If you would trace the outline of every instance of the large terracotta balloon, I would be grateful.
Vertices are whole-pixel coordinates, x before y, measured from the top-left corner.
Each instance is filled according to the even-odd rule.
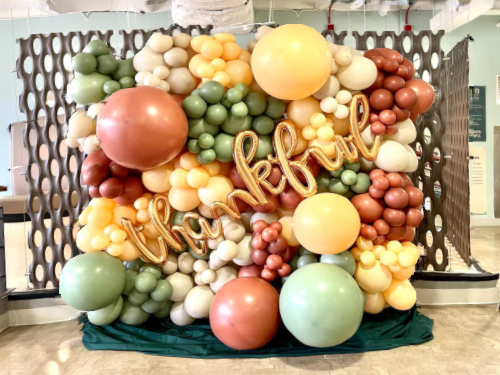
[[[424,114],[433,104],[435,97],[435,93],[433,87],[425,81],[417,79],[412,79],[406,82],[406,88],[412,89],[417,95],[418,99],[417,103],[415,107],[411,108],[412,113]]]
[[[120,90],[111,96],[101,110],[97,122],[97,134],[105,154],[111,159],[121,165],[132,169],[147,170],[166,163],[175,157],[182,148],[187,138],[188,129],[186,116],[177,101],[168,94],[158,89],[146,86]]]
[[[313,28],[299,24],[288,24],[275,29],[267,34],[258,42],[253,51],[251,59],[251,64],[255,80],[265,92],[274,97],[286,100],[295,100],[304,98],[313,94],[323,86],[330,76],[332,60],[332,53],[324,37]]]
[[[268,283],[260,278],[248,277],[240,277],[225,284],[217,293],[212,303],[210,311],[210,324],[214,335],[226,345],[237,350],[249,350],[261,347],[269,342],[277,332],[280,323],[279,306],[279,296],[276,290]]]

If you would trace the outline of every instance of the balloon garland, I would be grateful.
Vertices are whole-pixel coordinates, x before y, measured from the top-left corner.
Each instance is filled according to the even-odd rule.
[[[320,347],[336,345],[350,338],[358,329],[364,312],[376,315],[388,306],[401,310],[411,309],[417,298],[409,279],[421,253],[411,242],[422,217],[423,195],[405,173],[416,170],[419,161],[409,145],[417,137],[413,120],[431,107],[435,96],[431,85],[413,78],[414,66],[393,49],[376,49],[362,53],[349,47],[331,44],[313,29],[303,25],[285,25],[275,29],[261,27],[246,51],[235,43],[235,36],[226,33],[198,36],[153,34],[143,49],[130,59],[117,61],[103,42],[94,40],[72,60],[77,75],[68,88],[76,104],[90,107],[77,110],[68,121],[68,147],[81,147],[88,154],[80,174],[93,199],[80,216],[76,245],[84,253],[70,260],[61,273],[61,296],[72,307],[85,311],[93,324],[109,324],[116,320],[136,326],[150,319],[170,319],[176,325],[186,325],[209,317],[212,330],[223,343],[237,350],[250,350],[267,344],[277,332],[281,319],[288,330],[303,344]]]

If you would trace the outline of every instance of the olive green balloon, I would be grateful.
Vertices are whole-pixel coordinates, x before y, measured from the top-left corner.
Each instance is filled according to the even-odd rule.
[[[234,117],[239,118],[245,118],[248,114],[249,111],[247,106],[244,102],[240,102],[236,104],[234,104],[231,108],[231,113]]]
[[[196,154],[202,151],[201,147],[198,144],[198,140],[196,139],[192,139],[188,141],[187,146],[189,152],[196,153]]]
[[[206,112],[205,119],[211,124],[215,125],[219,125],[223,124],[226,120],[228,115],[228,111],[227,110],[222,104],[216,104],[208,107],[208,109]]]
[[[220,127],[216,125],[209,124],[204,118],[199,118],[197,119],[188,119],[188,136],[191,138],[195,138],[197,139],[200,135],[204,133],[208,133],[214,136],[219,133]]]
[[[169,281],[165,280],[159,280],[154,290],[150,293],[150,297],[155,301],[159,302],[163,302],[169,299],[171,296],[173,292],[173,288]]]
[[[349,186],[344,184],[341,180],[340,178],[335,178],[330,181],[329,188],[329,192],[343,195],[349,191]]]
[[[169,300],[165,302],[165,305],[162,310],[161,310],[154,314],[154,317],[161,319],[168,318],[170,315],[170,311],[172,306],[174,302]]]
[[[98,57],[97,58],[97,71],[102,74],[109,74],[113,73],[116,69],[118,65],[118,63],[115,57],[111,55],[103,55]]]
[[[244,101],[248,107],[249,113],[249,114],[253,116],[257,116],[263,114],[266,108],[267,104],[266,98],[260,93],[249,93],[246,97]]]
[[[355,334],[361,323],[364,305],[360,290],[353,277],[339,266],[323,263],[315,263],[299,269],[291,274],[281,290],[279,305],[282,321],[290,333],[303,344],[314,347],[328,347],[337,345],[347,340]]]
[[[127,270],[125,275],[126,279],[125,286],[122,293],[127,296],[130,292],[135,286],[135,278],[137,277],[138,273],[137,271],[133,270]]]
[[[272,140],[271,136],[267,135],[262,135],[264,136],[259,136],[259,139],[257,151],[253,159],[254,160],[259,160],[267,158],[267,155],[273,153],[273,147]],[[250,141],[248,138],[244,143],[244,147],[245,153],[249,153],[248,152],[250,148]]]
[[[90,53],[82,52],[74,56],[72,60],[72,67],[75,72],[80,73],[86,75],[91,73],[95,71],[97,66],[97,61],[95,57]]]
[[[368,192],[371,182],[369,177],[370,176],[364,173],[360,172],[357,175],[357,180],[355,184],[350,187],[352,191],[358,194],[360,194]]]
[[[200,95],[206,102],[210,104],[214,104],[218,103],[223,99],[225,92],[224,86],[216,81],[208,81],[203,84],[200,89]]]
[[[346,169],[341,175],[341,181],[346,185],[353,185],[356,183],[357,179],[357,175],[354,171]]]
[[[246,130],[251,130],[252,126],[252,117],[248,116],[241,118],[236,117],[231,113],[229,113],[227,119],[221,127],[224,132],[235,136],[238,132]]]
[[[216,159],[222,162],[229,162],[233,160],[232,149],[232,144],[235,137],[231,135],[223,133],[219,133],[215,138],[215,143],[213,149],[216,155]]]
[[[227,97],[224,97],[222,101],[221,102],[221,103],[225,108],[230,109],[233,105],[233,103],[228,100]]]
[[[318,193],[324,193],[329,192],[329,185],[331,178],[330,174],[327,170],[322,170],[318,175],[316,178],[317,183],[318,187]]]
[[[252,123],[252,127],[254,131],[258,133],[260,135],[267,135],[272,133],[274,129],[274,122],[270,117],[263,115],[254,118]]]
[[[119,81],[121,88],[124,89],[133,87],[135,84],[135,79],[131,77],[125,76],[127,77],[122,77]]]
[[[171,226],[177,225],[182,226],[183,224],[183,218],[186,213],[187,212],[177,211],[172,215],[171,222]],[[200,230],[200,226],[198,221],[194,219],[190,219],[189,222],[194,231],[196,231],[196,232]]]
[[[294,271],[298,269],[297,262],[298,262],[299,256],[298,255],[294,255],[294,256],[290,262],[289,263],[290,267],[291,266],[292,271]]]
[[[124,266],[125,266],[126,270],[134,270],[138,273],[140,269],[145,263],[144,261],[139,258],[136,259],[131,261],[127,261],[123,262]]]
[[[340,178],[345,169],[342,165],[339,169],[335,170],[330,172],[331,176],[336,178]]]
[[[299,256],[308,255],[312,255],[315,253],[313,253],[305,248],[306,247],[300,246],[298,252],[299,252]]]
[[[265,115],[268,116],[273,119],[277,119],[281,117],[284,113],[286,109],[286,105],[284,101],[273,97],[268,97],[267,100],[267,106],[265,111]]]
[[[193,90],[190,95],[198,95],[199,97],[200,93],[200,89],[198,87],[197,89]]]
[[[353,277],[355,270],[356,266],[356,262],[353,256],[350,251],[346,251],[336,254],[325,254],[321,255],[320,260],[321,263],[326,263],[335,265],[343,269]]]
[[[246,97],[248,95],[249,91],[249,86],[244,83],[238,83],[233,87],[238,90],[242,92],[243,97]]]
[[[206,254],[202,255],[197,254],[193,249],[189,247],[189,252],[195,259],[200,260],[209,260],[211,251],[212,250],[208,249],[207,250]]]
[[[138,292],[143,293],[150,293],[155,287],[157,282],[157,278],[151,273],[147,272],[142,272],[136,277],[135,282],[135,288]]]
[[[346,198],[350,200],[355,194],[353,191],[349,190],[349,191],[342,195]]]
[[[118,259],[104,252],[92,252],[79,255],[69,260],[63,268],[60,278],[59,290],[63,301],[77,310],[88,311],[99,310],[109,305],[120,296],[125,286],[125,268],[122,262]]]
[[[187,116],[191,118],[200,118],[204,116],[207,110],[207,103],[203,99],[203,98],[197,95],[191,95],[184,99],[182,103],[182,107]]]
[[[152,299],[150,299],[140,306],[146,312],[150,314],[153,314],[162,310],[166,303],[166,301],[164,301],[158,302]]]
[[[212,149],[206,149],[202,151],[197,155],[197,159],[200,164],[205,165],[213,162],[216,158],[216,154],[214,150]]]
[[[117,63],[117,67],[113,74],[113,78],[118,81],[122,78],[125,77],[134,77],[137,73],[133,65],[133,58],[128,58]]]
[[[124,302],[122,311],[119,317],[119,320],[124,323],[130,325],[139,325],[145,323],[149,318],[151,316],[140,307],[132,304],[128,300]]]
[[[358,162],[352,162],[344,161],[343,165],[346,170],[352,170],[350,171],[358,172],[360,169],[360,163]]]
[[[240,102],[242,99],[243,101],[243,94],[240,89],[239,91],[237,88],[232,88],[228,90],[226,96],[227,100],[234,104]]]
[[[117,91],[121,89],[121,86],[119,82],[112,80],[111,80],[104,83],[103,89],[105,93],[110,95]]]
[[[141,273],[148,272],[152,274],[156,279],[157,280],[159,280],[162,272],[161,269],[158,265],[152,264],[145,264],[141,269],[140,271]]]
[[[138,306],[142,305],[145,302],[149,299],[149,294],[147,293],[141,293],[134,288],[129,292],[128,297],[128,301],[132,304]]]
[[[96,39],[98,40],[93,40],[89,42],[83,51],[91,54],[95,56],[96,57],[103,55],[109,55],[111,50],[110,49],[110,48],[106,43],[101,40]]]
[[[198,139],[198,145],[203,149],[207,149],[212,148],[215,142],[214,137],[211,135],[207,133],[203,133],[205,134],[201,134]]]
[[[123,299],[120,295],[113,303],[101,309],[93,311],[89,311],[87,315],[90,322],[95,325],[104,325],[109,324],[116,320],[119,316],[122,310],[123,306]]]
[[[300,256],[297,261],[297,268],[299,269],[308,265],[319,262],[315,255],[310,254],[306,254],[301,256]]]
[[[74,78],[72,82],[73,92],[72,96],[75,103],[83,105],[88,105],[99,102],[104,98],[106,94],[104,91],[103,87],[106,82],[111,80],[110,76],[105,75],[95,72],[87,75],[79,75]]]

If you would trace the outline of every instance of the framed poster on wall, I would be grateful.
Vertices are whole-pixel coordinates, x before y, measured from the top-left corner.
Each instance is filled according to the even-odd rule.
[[[486,147],[469,147],[470,162],[469,167],[470,191],[470,213],[482,215],[487,213],[487,195],[486,172]]]
[[[486,86],[469,86],[469,142],[482,142],[486,141]]]

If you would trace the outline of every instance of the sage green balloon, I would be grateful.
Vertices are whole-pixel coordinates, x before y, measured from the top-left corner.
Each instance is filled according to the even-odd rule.
[[[139,306],[146,302],[149,298],[149,297],[148,293],[143,293],[139,292],[134,288],[129,292],[128,297],[128,301],[132,304],[138,306]]]
[[[97,71],[102,74],[109,74],[113,73],[116,69],[118,65],[118,63],[116,59],[113,55],[103,55],[98,57],[97,58]]]
[[[204,133],[208,133],[214,136],[219,133],[220,127],[216,125],[209,124],[204,118],[199,118],[197,119],[188,119],[188,136],[191,138],[195,138],[197,139],[200,135]]]
[[[248,114],[249,111],[247,106],[244,102],[240,102],[236,104],[234,104],[231,108],[231,113],[234,117],[239,118],[246,118]]]
[[[72,60],[72,67],[75,72],[80,73],[86,75],[91,73],[95,71],[97,66],[97,61],[95,57],[90,53],[82,52],[74,56]]]
[[[215,125],[219,125],[223,124],[226,120],[228,115],[228,112],[226,108],[221,104],[217,104],[209,106],[206,112],[205,119],[211,124]]]
[[[128,58],[117,63],[117,67],[113,74],[113,78],[118,81],[122,78],[125,77],[134,77],[137,73],[133,65],[133,58]]]
[[[127,296],[130,292],[135,286],[135,280],[138,274],[139,273],[134,270],[127,270],[125,275],[126,279],[125,285],[124,289],[122,293]]]
[[[335,170],[330,172],[331,176],[336,178],[340,178],[345,169],[342,165],[339,169]]]
[[[344,194],[343,195],[345,198],[350,200],[355,194],[353,191],[350,190]]]
[[[190,95],[198,95],[198,97],[200,93],[200,89],[198,88],[194,90],[193,90]]]
[[[109,305],[117,299],[121,294],[125,285],[125,268],[122,262],[118,259],[104,252],[91,252],[76,256],[68,261],[64,267],[60,276],[60,281],[59,290],[63,301],[77,310],[88,311],[99,310]]]
[[[216,155],[216,159],[222,162],[229,162],[233,160],[232,149],[232,144],[235,137],[231,135],[223,133],[219,133],[215,138],[215,143],[213,149]]]
[[[328,189],[331,178],[331,177],[329,172],[325,170],[322,170],[316,178],[317,183],[318,187],[318,193],[325,193],[330,191]]]
[[[316,263],[301,268],[291,274],[281,290],[279,305],[283,323],[296,339],[306,345],[314,347],[328,347],[338,345],[352,337],[358,329],[362,320],[364,303],[358,286],[352,276],[340,267],[324,263]]]
[[[254,118],[252,123],[252,127],[254,131],[258,133],[260,135],[267,135],[271,133],[274,129],[274,122],[270,117],[263,115]]]
[[[341,175],[341,180],[345,185],[349,185],[350,186],[355,184],[357,180],[357,173],[352,170],[346,169]]]
[[[146,312],[150,314],[153,314],[158,312],[163,309],[166,303],[166,301],[157,302],[152,299],[150,299],[140,306]]]
[[[350,251],[346,251],[336,254],[325,254],[321,255],[320,260],[321,263],[333,264],[343,269],[352,276],[354,275],[356,264],[355,260],[353,256]]]
[[[292,271],[294,271],[298,269],[297,262],[298,262],[299,256],[298,255],[294,255],[294,256],[290,262],[289,263],[290,267],[291,266]]]
[[[200,95],[207,103],[211,104],[215,104],[221,102],[225,94],[225,90],[223,85],[216,81],[208,81],[203,84],[200,89]]]
[[[163,302],[169,299],[171,296],[173,292],[173,288],[169,281],[165,280],[159,280],[155,288],[150,294],[150,296],[154,301],[159,302]]]
[[[238,90],[242,92],[243,97],[246,97],[248,95],[249,91],[249,86],[244,83],[238,83],[233,87]]]
[[[286,109],[286,105],[284,101],[273,97],[268,97],[267,100],[267,106],[265,111],[265,115],[273,119],[277,119],[281,117],[284,113]]]
[[[350,170],[353,171],[357,173],[360,169],[360,163],[358,162],[352,162],[352,163],[348,161],[344,161],[343,165],[346,170]]]
[[[135,84],[135,79],[131,77],[125,76],[126,77],[122,77],[119,81],[121,88],[124,89],[133,87]]]
[[[111,50],[110,49],[110,48],[106,43],[101,40],[96,39],[98,40],[93,40],[89,42],[83,51],[91,54],[95,56],[96,57],[103,55],[109,55]]]
[[[201,96],[195,95],[191,95],[184,99],[182,103],[182,107],[187,116],[191,118],[200,118],[204,116],[207,109],[207,104]]]
[[[126,270],[133,270],[139,272],[140,268],[145,264],[145,262],[139,258],[136,259],[131,261],[127,261],[123,262],[124,266],[125,266]]]
[[[257,151],[253,159],[254,161],[257,160],[261,160],[267,158],[267,155],[273,153],[273,145],[271,136],[267,135],[260,135],[259,138]],[[246,139],[244,143],[244,147],[245,153],[249,153],[248,152],[250,148],[250,140]]]
[[[104,83],[103,89],[105,93],[110,95],[117,91],[121,89],[121,86],[119,82],[112,80],[111,80]]]
[[[335,178],[330,181],[329,188],[329,192],[343,195],[349,191],[349,186],[344,184],[341,180],[340,178]]]
[[[152,264],[147,264],[143,265],[140,271],[142,273],[146,272],[151,273],[158,281],[160,278],[162,273],[161,269],[158,265]]]
[[[188,151],[196,154],[202,151],[201,147],[199,146],[198,141],[197,139],[192,139],[188,141],[187,145]]]
[[[371,181],[368,175],[364,173],[360,172],[358,173],[357,174],[357,180],[355,184],[350,187],[352,191],[358,194],[367,193],[371,184]]]
[[[203,133],[205,134],[201,134],[198,139],[198,145],[203,149],[208,149],[212,148],[215,142],[215,140],[213,136],[207,133]]]
[[[249,93],[246,97],[244,101],[247,106],[248,106],[249,114],[253,116],[258,116],[262,114],[263,114],[266,109],[267,103],[266,99],[263,94],[259,93]]]
[[[229,101],[234,104],[239,103],[242,99],[243,101],[243,94],[240,89],[239,91],[237,88],[232,88],[228,90],[226,96],[228,101]]]
[[[172,215],[171,222],[171,226],[177,225],[182,226],[183,224],[183,218],[186,213],[187,212],[177,211]],[[192,219],[190,219],[189,222],[194,231],[196,231],[196,232],[200,230],[200,226],[198,220]]]
[[[149,319],[150,315],[146,312],[139,306],[132,305],[128,300],[124,302],[122,311],[119,317],[119,320],[124,323],[130,325],[139,325],[145,323]]]
[[[231,113],[229,113],[227,118],[225,122],[223,123],[221,127],[224,132],[235,136],[238,132],[246,130],[252,130],[252,117],[248,116],[241,118],[235,116]]]
[[[75,103],[83,105],[88,105],[99,102],[104,98],[106,94],[103,88],[105,83],[111,80],[110,76],[105,75],[95,72],[87,75],[79,75],[74,78],[72,82],[73,92],[72,96]]]
[[[109,324],[116,320],[119,316],[122,310],[123,306],[123,299],[120,295],[113,303],[109,305],[102,309],[93,311],[89,311],[87,315],[90,322],[95,325],[104,325]]]
[[[207,250],[206,254],[202,255],[195,253],[193,249],[189,247],[189,252],[195,259],[200,260],[209,260],[211,251],[212,250],[208,249]]]
[[[138,292],[143,293],[150,293],[155,287],[157,282],[157,278],[151,273],[147,272],[142,272],[136,277],[135,282],[135,288]]]
[[[163,319],[169,317],[171,308],[174,302],[169,300],[165,302],[165,305],[162,310],[161,310],[154,314],[155,317],[159,319]]]
[[[300,246],[298,252],[299,252],[299,256],[308,255],[312,255],[315,253],[313,253],[305,248],[306,247]]]
[[[216,158],[216,154],[214,150],[212,149],[206,149],[202,151],[197,155],[197,159],[200,164],[205,165],[213,162]]]
[[[319,262],[315,255],[310,254],[306,254],[299,257],[297,261],[297,268],[299,269],[308,265]]]
[[[227,99],[227,96],[225,96],[221,102],[221,103],[225,108],[230,109],[233,105],[233,103]]]

